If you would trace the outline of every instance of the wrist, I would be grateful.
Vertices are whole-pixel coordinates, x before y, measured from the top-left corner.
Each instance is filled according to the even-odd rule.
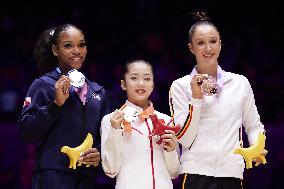
[[[54,103],[59,107],[60,107],[64,104],[62,103],[61,103],[56,100],[54,100]]]
[[[197,99],[202,99],[203,98],[202,94],[194,94],[193,92],[192,97],[192,98]]]
[[[112,125],[111,124],[112,128],[117,129],[121,129],[121,126],[120,125],[116,126],[117,125]]]

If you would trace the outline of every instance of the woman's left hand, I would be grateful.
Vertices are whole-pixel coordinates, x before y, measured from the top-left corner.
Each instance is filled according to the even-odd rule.
[[[169,152],[173,151],[176,147],[177,141],[175,134],[175,132],[171,130],[165,130],[165,135],[164,133],[161,137],[162,139],[162,144],[164,149],[168,152]]]
[[[100,161],[100,154],[96,148],[92,148],[88,150],[87,150],[80,155],[79,160],[82,163],[88,165],[98,166]]]

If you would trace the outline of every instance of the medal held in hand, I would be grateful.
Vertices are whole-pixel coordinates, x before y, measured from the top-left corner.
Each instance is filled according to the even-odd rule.
[[[124,119],[128,122],[132,122],[137,121],[139,117],[139,113],[136,109],[132,107],[127,106],[122,110],[124,113]]]
[[[71,85],[75,87],[80,88],[84,85],[85,81],[85,76],[80,72],[75,69],[74,69],[70,71],[69,70],[68,75],[71,81]]]
[[[215,78],[211,76],[208,76],[208,78],[203,80],[201,86],[201,91],[205,96],[209,96],[213,95],[217,93],[217,82]]]
[[[139,113],[135,108],[127,106],[123,106],[121,109],[124,113],[123,119],[124,117],[124,119],[121,125],[122,129],[123,127],[124,132],[131,132],[132,130],[132,128],[131,123],[137,121],[139,117]]]

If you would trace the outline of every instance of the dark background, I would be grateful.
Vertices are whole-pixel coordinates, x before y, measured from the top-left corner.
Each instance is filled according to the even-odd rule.
[[[35,62],[32,56],[33,45],[40,33],[49,27],[67,23],[74,24],[83,30],[88,45],[88,54],[83,70],[87,77],[103,85],[107,90],[113,109],[121,106],[125,100],[123,93],[120,88],[120,79],[122,75],[121,65],[126,61],[133,58],[143,58],[153,64],[155,72],[155,90],[152,96],[156,109],[170,115],[168,104],[168,93],[171,82],[176,79],[190,73],[195,64],[194,58],[190,54],[187,48],[188,38],[188,31],[191,25],[190,12],[205,9],[220,32],[223,44],[219,64],[224,70],[244,75],[248,78],[254,91],[256,102],[261,119],[267,131],[267,148],[270,152],[267,156],[267,164],[245,171],[244,178],[244,188],[284,188],[284,149],[283,145],[284,129],[283,103],[284,91],[283,83],[284,79],[283,67],[284,33],[282,6],[276,0],[266,1],[232,1],[224,2],[205,0],[182,0],[178,1],[154,0],[136,0],[113,1],[93,1],[92,3],[84,1],[69,1],[5,2],[9,5],[1,5],[0,12],[0,62],[1,66],[0,75],[0,188],[12,188],[29,189],[31,184],[31,173],[34,163],[34,146],[22,143],[19,139],[17,128],[17,119],[20,113],[25,95],[31,82],[38,76]],[[102,172],[98,173],[98,187],[103,188],[114,188],[114,180],[107,178]],[[174,179],[175,186],[179,183],[180,179]]]

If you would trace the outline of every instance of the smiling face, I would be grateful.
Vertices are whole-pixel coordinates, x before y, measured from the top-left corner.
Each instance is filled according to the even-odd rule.
[[[53,53],[57,58],[59,63],[59,67],[62,72],[65,73],[73,69],[80,69],[86,57],[87,51],[86,44],[83,33],[78,29],[74,27],[70,27],[65,30],[61,32],[56,44],[52,46]]]
[[[197,66],[201,68],[212,67],[216,68],[218,63],[218,58],[220,53],[221,47],[221,42],[219,32],[213,26],[204,24],[196,27],[194,32],[192,36],[191,42],[189,44],[190,51],[195,55],[197,63]]]
[[[154,87],[153,77],[153,73],[151,65],[145,62],[141,61],[136,61],[127,65],[127,71],[125,74],[125,79],[121,81],[121,85],[122,89],[126,91],[128,100],[134,104],[144,109],[148,107],[149,101],[148,99],[152,92]]]

